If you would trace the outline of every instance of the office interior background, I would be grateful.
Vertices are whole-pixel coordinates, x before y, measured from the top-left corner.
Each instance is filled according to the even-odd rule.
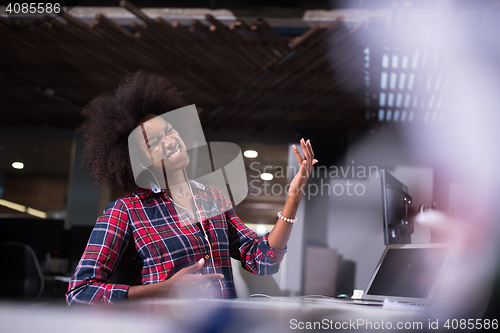
[[[500,1],[255,1],[249,0],[215,1],[162,1],[79,1],[63,15],[36,16],[8,15],[3,6],[0,23],[0,205],[1,240],[23,241],[33,247],[46,280],[44,290],[38,301],[64,303],[65,277],[71,276],[97,217],[108,203],[125,194],[114,188],[98,188],[91,181],[81,157],[83,142],[76,130],[83,120],[80,111],[93,97],[113,91],[121,77],[141,69],[164,75],[186,93],[186,100],[201,109],[200,117],[206,140],[238,143],[242,152],[257,151],[257,157],[244,157],[250,194],[235,210],[242,220],[260,234],[270,231],[286,198],[285,186],[298,168],[290,146],[303,138],[310,139],[319,162],[309,180],[280,272],[272,277],[277,295],[297,296],[315,293],[333,296],[365,287],[385,247],[380,169],[387,170],[408,187],[415,207],[433,205],[455,222],[444,226],[415,223],[412,244],[450,241],[469,246],[458,261],[469,274],[456,298],[469,297],[486,312],[492,294],[498,296],[499,246],[498,199],[499,85],[500,46],[499,41]],[[246,294],[253,292],[247,280]]]

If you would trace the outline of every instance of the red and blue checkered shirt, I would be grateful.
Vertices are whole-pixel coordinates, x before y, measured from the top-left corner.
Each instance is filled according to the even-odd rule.
[[[241,261],[243,268],[257,275],[270,275],[277,272],[286,251],[271,248],[268,243],[267,234],[261,237],[245,226],[232,209],[231,202],[217,189],[191,181],[194,199],[199,210],[196,213],[208,235],[207,239],[199,225],[192,222],[192,218],[182,209],[176,208],[169,196],[164,192],[155,193],[150,190],[139,188],[137,192],[129,194],[108,205],[102,216],[98,218],[82,257],[70,282],[66,298],[68,304],[114,302],[125,298],[130,285],[109,283],[109,279],[114,273],[119,262],[136,272],[134,284],[151,284],[166,280],[183,268],[193,265],[201,258],[205,258],[205,265],[199,272],[203,274],[214,273],[213,264],[217,273],[224,274],[224,282],[212,282],[210,289],[213,297],[226,298],[236,297],[231,266],[230,257]]]

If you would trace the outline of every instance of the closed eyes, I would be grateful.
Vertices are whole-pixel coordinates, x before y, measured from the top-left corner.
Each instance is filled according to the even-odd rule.
[[[147,148],[151,149],[155,148],[158,143],[165,137],[171,135],[174,131],[173,127],[172,126],[168,126],[170,127],[165,128],[165,132],[163,136],[161,137],[154,137],[153,140],[150,140],[150,146]]]

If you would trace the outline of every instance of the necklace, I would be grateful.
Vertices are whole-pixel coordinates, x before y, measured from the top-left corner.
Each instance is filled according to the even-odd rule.
[[[171,191],[170,191],[172,195],[175,194],[175,196],[179,196],[177,197],[181,198],[186,194],[181,192],[179,193],[175,193]]]
[[[178,197],[181,198],[183,198],[185,196],[186,192],[181,191],[177,193],[173,192],[175,191],[170,190],[171,194],[173,194]]]
[[[191,209],[185,207],[177,203],[173,200],[171,200],[174,205],[179,207],[183,210],[191,217],[194,222],[195,224],[196,222],[196,216]]]

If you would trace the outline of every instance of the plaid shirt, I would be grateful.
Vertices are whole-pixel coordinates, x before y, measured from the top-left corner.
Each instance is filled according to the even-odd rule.
[[[82,257],[70,282],[66,297],[68,304],[112,302],[125,298],[130,285],[109,283],[108,279],[112,276],[120,262],[136,271],[135,284],[150,284],[166,280],[183,268],[192,265],[202,258],[205,258],[205,266],[200,270],[201,274],[214,273],[213,263],[217,272],[225,276],[223,283],[212,282],[211,287],[212,296],[223,298],[231,298],[236,297],[231,266],[230,257],[241,261],[244,268],[252,273],[260,275],[270,275],[276,273],[286,251],[272,248],[268,245],[267,234],[261,237],[245,226],[232,209],[231,202],[217,189],[191,181],[195,202],[199,209],[196,213],[208,234],[209,246],[203,232],[184,210],[176,208],[169,196],[164,192],[155,193],[142,188],[108,205],[102,216],[98,218]]]

